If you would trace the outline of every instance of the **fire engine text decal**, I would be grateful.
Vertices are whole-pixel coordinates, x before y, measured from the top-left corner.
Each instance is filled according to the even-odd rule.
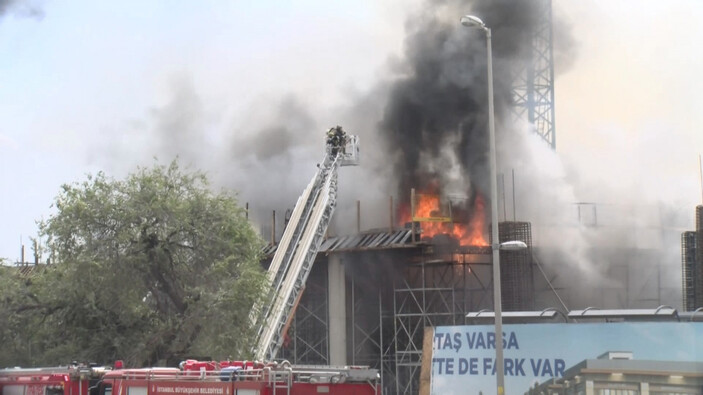
[[[178,387],[160,386],[156,386],[154,392],[157,393],[182,394],[195,394],[216,395],[220,395],[225,393],[224,388],[216,388],[210,387],[206,388],[190,387]]]

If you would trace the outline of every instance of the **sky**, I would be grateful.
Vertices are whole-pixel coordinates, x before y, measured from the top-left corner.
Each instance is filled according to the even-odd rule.
[[[268,192],[268,196],[255,201],[262,206],[293,202],[312,174],[322,154],[322,130],[343,120],[354,129],[377,122],[383,101],[358,103],[393,73],[401,57],[408,18],[420,8],[420,1],[210,1],[124,1],[120,2],[0,0],[0,217],[0,256],[14,262],[20,258],[20,245],[36,234],[36,221],[52,214],[51,204],[62,184],[82,181],[88,173],[102,172],[120,178],[136,167],[168,162],[175,153],[189,166],[207,171],[216,186],[237,191],[244,202]],[[703,29],[703,3],[695,0],[654,1],[554,0],[554,17],[566,26],[567,36],[555,36],[557,156],[543,159],[555,179],[570,180],[560,203],[597,202],[617,211],[626,202],[641,202],[644,208],[662,202],[676,212],[675,230],[693,229],[694,207],[702,202],[698,158],[703,151],[703,114],[700,110]],[[356,179],[348,181],[348,200],[357,198],[349,189],[367,188],[379,200],[388,193],[382,179]],[[275,131],[280,119],[305,132],[293,137]],[[349,106],[362,106],[365,120],[355,118]],[[369,147],[367,164],[380,154]],[[349,178],[363,170],[349,170]]]

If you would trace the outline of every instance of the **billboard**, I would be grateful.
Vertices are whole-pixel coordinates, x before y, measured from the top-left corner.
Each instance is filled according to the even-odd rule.
[[[606,352],[631,352],[634,360],[703,362],[703,323],[681,322],[643,323],[612,323],[517,324],[503,326],[505,394],[524,394],[534,383],[542,383],[553,377],[562,377],[566,370],[586,359],[595,359]],[[430,393],[434,395],[457,394],[496,394],[495,334],[493,325],[435,327],[432,335],[431,358],[423,358],[430,363]],[[424,353],[428,352],[426,340]]]

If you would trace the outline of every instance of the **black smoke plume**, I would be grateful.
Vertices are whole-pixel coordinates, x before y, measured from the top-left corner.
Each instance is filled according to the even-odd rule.
[[[398,185],[400,198],[406,201],[411,188],[427,189],[430,182],[440,182],[439,188],[462,192],[472,196],[478,191],[486,195],[488,190],[488,141],[487,124],[488,118],[486,37],[484,31],[463,26],[459,22],[461,15],[470,14],[480,17],[492,31],[494,94],[497,120],[503,118],[508,112],[511,101],[511,87],[513,75],[523,67],[531,46],[530,39],[538,18],[539,1],[489,0],[466,2],[440,0],[427,2],[420,12],[408,19],[404,61],[401,65],[402,75],[392,84],[379,132],[387,144]]]

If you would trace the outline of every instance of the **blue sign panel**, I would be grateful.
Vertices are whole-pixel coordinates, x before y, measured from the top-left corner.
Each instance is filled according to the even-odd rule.
[[[703,362],[703,323],[689,323],[667,322],[665,323],[525,324],[503,326],[505,394],[524,394],[534,383],[542,383],[553,377],[562,377],[565,370],[587,359],[595,359],[606,352],[631,352],[634,360]],[[435,327],[432,352],[431,391],[432,395],[461,394],[496,394],[495,333],[492,325]]]

